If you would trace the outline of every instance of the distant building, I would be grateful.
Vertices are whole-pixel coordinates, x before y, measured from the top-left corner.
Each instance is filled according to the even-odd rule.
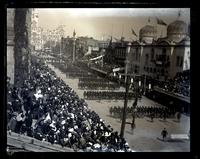
[[[167,78],[171,78],[175,77],[176,73],[181,72],[185,70],[190,70],[190,40],[188,28],[187,24],[183,21],[177,20],[168,25],[167,30],[167,36],[162,38],[157,38],[157,31],[155,26],[149,24],[140,29],[139,34],[139,40],[133,41],[132,40],[131,47],[128,54],[127,48],[128,42],[122,40],[118,42],[113,42],[106,50],[106,54],[104,60],[104,62],[114,65],[119,65],[117,66],[125,67],[126,56],[127,57],[128,65],[128,73],[135,74],[144,75],[160,80],[166,80]]]
[[[91,52],[98,52],[99,50],[98,41],[96,40],[91,37],[77,37],[75,40],[75,58],[78,59],[84,56],[84,55],[91,54],[93,53]],[[69,58],[72,58],[73,52],[73,45],[74,39],[75,38],[67,36],[69,37],[63,38],[62,39],[62,51],[64,55],[65,56]]]
[[[39,17],[37,9],[33,9],[31,19],[31,29],[32,27],[31,32],[31,44],[33,48],[33,50],[38,50],[39,48],[39,33],[40,35],[39,31],[38,24]]]
[[[144,27],[140,30],[140,40],[132,42],[131,50],[128,56],[128,60],[130,60],[129,71],[137,74],[149,76],[155,79],[164,80],[175,77],[176,73],[181,72],[185,70],[190,70],[190,39],[188,35],[188,27],[186,23],[182,21],[178,20],[168,25],[167,30],[167,36],[163,38],[156,39],[156,35],[157,31],[155,27],[148,25]]]
[[[67,57],[68,58],[72,59],[73,47],[73,38],[68,36],[69,37],[63,38],[62,38],[61,42],[62,40],[61,44],[62,42],[62,51],[63,55]]]
[[[109,45],[106,49],[104,60],[104,62],[109,63],[107,64],[117,65],[121,67],[125,67],[126,53],[126,52],[128,41],[125,41],[123,37],[122,37],[121,41],[114,42],[110,43],[110,47]]]
[[[108,48],[110,40],[105,41],[103,40],[99,40],[98,42],[98,46],[100,50],[103,49],[104,49]]]

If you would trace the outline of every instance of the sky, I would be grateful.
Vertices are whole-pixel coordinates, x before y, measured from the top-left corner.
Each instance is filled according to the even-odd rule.
[[[124,36],[126,40],[138,39],[139,35],[139,30],[143,27],[148,24],[153,25],[157,28],[158,32],[158,37],[166,35],[166,31],[167,27],[165,26],[157,25],[156,17],[162,19],[167,25],[178,19],[184,21],[188,24],[190,24],[190,8],[65,8],[67,9],[61,8],[48,8],[42,9],[38,8],[37,10],[39,14],[39,26],[45,29],[54,29],[60,25],[64,25],[65,36],[72,36],[74,28],[77,36],[84,36],[93,37],[99,40],[105,40],[111,36],[118,39],[122,36]],[[131,31],[131,27],[135,31],[138,37],[133,36]],[[150,17],[150,23],[147,21]],[[178,17],[179,12],[182,14]]]

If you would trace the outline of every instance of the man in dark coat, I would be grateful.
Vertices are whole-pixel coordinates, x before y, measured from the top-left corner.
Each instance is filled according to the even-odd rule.
[[[166,129],[167,128],[164,128],[161,133],[163,140],[164,142],[165,140],[166,136],[167,138],[168,133]]]

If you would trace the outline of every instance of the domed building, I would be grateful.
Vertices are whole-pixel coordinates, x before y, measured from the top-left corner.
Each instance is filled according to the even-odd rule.
[[[188,32],[188,28],[187,24],[183,21],[179,20],[177,20],[175,21],[170,24],[169,25],[167,28],[167,36],[170,40],[175,42],[179,42],[185,38],[187,36]]]
[[[148,25],[144,26],[144,27],[140,29],[139,33],[140,41],[145,43],[150,44],[153,42],[153,39],[154,41],[157,35],[157,30],[154,26],[150,25]]]
[[[174,78],[178,72],[182,72],[190,69],[190,37],[188,30],[188,26],[185,22],[178,19],[168,25],[167,30],[167,36],[163,37],[157,38],[157,27],[149,24],[140,29],[139,34],[139,41],[134,41],[131,47],[128,59],[132,62],[129,63],[132,73],[143,75],[157,80],[164,81],[170,78]]]

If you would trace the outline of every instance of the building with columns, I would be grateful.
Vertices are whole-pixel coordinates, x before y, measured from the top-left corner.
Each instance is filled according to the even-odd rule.
[[[129,65],[129,71],[136,74],[144,75],[149,76],[155,79],[161,80],[165,80],[168,78],[175,78],[176,73],[185,71],[190,69],[190,38],[188,32],[188,27],[185,22],[180,20],[176,20],[167,26],[167,35],[168,36],[156,39],[157,30],[155,26],[151,25],[147,25],[140,29],[139,36],[139,41],[133,41],[131,47],[130,51],[128,55]]]
[[[110,46],[106,49],[105,62],[112,65],[116,67],[125,67],[127,61],[128,63],[128,73],[133,74],[144,75],[144,76],[159,80],[165,80],[169,78],[175,78],[176,73],[185,71],[186,70],[190,70],[190,37],[188,28],[189,28],[185,22],[180,20],[176,20],[167,26],[167,36],[163,37],[157,38],[158,36],[157,27],[149,23],[140,29],[139,34],[139,39],[131,42],[130,46],[127,44],[130,42],[122,40],[117,42],[112,42]],[[130,47],[129,51],[126,50]]]

